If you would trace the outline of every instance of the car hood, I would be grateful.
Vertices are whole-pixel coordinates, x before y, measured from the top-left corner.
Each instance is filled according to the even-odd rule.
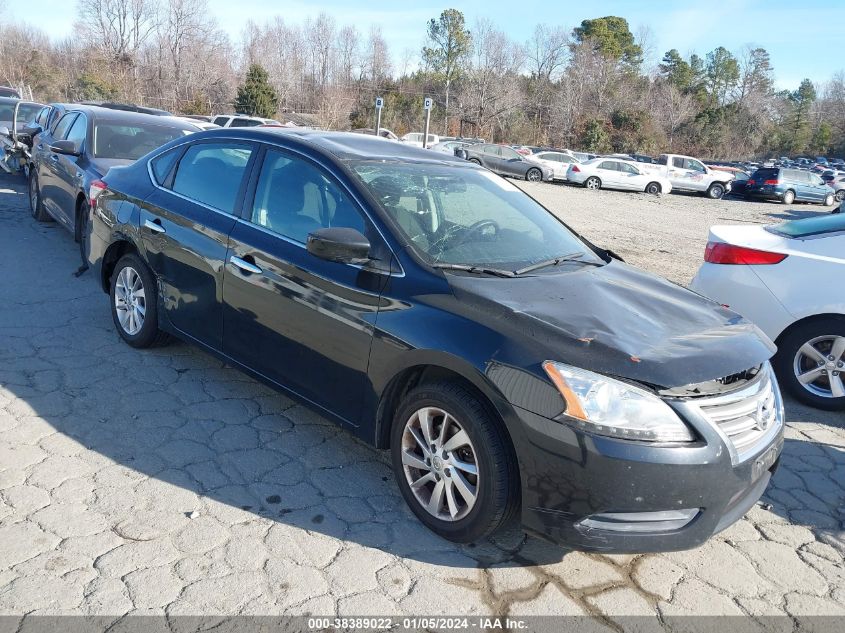
[[[133,163],[135,160],[127,159],[116,159],[94,158],[89,160],[91,167],[98,173],[100,177],[104,176],[112,167],[125,166]]]
[[[539,344],[545,357],[536,361],[555,360],[600,373],[626,378],[662,388],[672,388],[728,376],[748,369],[769,359],[776,350],[774,344],[754,325],[737,314],[704,297],[670,282],[617,261],[600,267],[569,263],[554,271],[516,278],[496,278],[449,274],[449,280],[458,302],[475,312],[475,318],[499,330],[506,324]]]

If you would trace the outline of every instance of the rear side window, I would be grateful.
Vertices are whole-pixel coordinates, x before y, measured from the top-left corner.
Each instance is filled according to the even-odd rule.
[[[597,166],[601,169],[610,170],[614,170],[618,171],[618,163],[615,161],[604,161]]]
[[[188,148],[179,162],[172,186],[173,191],[200,203],[227,213],[234,213],[238,195],[253,148],[245,144],[219,143],[221,144],[199,143]]]
[[[71,112],[64,115],[59,121],[53,131],[53,135],[56,140],[63,140],[69,130],[77,115],[75,112]]]
[[[83,114],[79,114],[67,134],[66,139],[80,145],[85,141],[87,133],[87,119]]]
[[[164,184],[182,149],[180,146],[158,156],[151,161],[151,169],[155,180],[157,184]]]
[[[668,163],[668,159],[667,155],[661,155],[658,159],[658,164],[663,165],[667,165]]]
[[[672,162],[673,167],[680,168],[684,168],[685,164],[685,162],[683,158],[679,157],[673,157]]]

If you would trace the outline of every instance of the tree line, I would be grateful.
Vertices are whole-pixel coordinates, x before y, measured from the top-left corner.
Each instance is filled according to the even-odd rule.
[[[517,42],[487,17],[468,24],[460,10],[448,9],[419,27],[427,40],[422,49],[391,53],[379,25],[364,32],[323,12],[296,24],[279,17],[249,22],[239,38],[232,40],[210,12],[206,0],[77,0],[74,35],[58,41],[34,25],[5,21],[0,28],[0,81],[10,85],[31,87],[36,98],[45,101],[121,100],[188,114],[212,114],[238,108],[283,120],[285,113],[308,113],[320,127],[335,129],[373,127],[375,96],[386,99],[381,124],[399,134],[422,129],[422,97],[433,96],[432,132],[480,136],[492,141],[578,148],[598,152],[683,152],[707,158],[734,159],[775,155],[845,155],[845,75],[841,71],[820,85],[806,79],[793,90],[776,90],[771,58],[764,48],[750,46],[735,52],[721,46],[703,55],[667,51],[657,65],[646,63],[654,51],[648,29],[633,34],[627,21],[615,15],[586,20],[573,29],[539,23],[527,41]]]

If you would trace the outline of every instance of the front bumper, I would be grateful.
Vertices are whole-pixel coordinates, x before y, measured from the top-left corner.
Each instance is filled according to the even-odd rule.
[[[670,403],[697,433],[698,440],[687,445],[658,446],[586,434],[560,422],[519,409],[530,449],[521,454],[523,481],[523,524],[527,530],[576,549],[621,553],[633,553],[682,550],[696,547],[743,516],[762,495],[778,465],[783,443],[782,413],[772,432],[739,461],[726,436],[688,400]],[[782,412],[779,391],[776,401]]]

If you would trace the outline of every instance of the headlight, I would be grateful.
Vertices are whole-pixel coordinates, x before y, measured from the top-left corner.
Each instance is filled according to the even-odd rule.
[[[688,442],[694,439],[691,430],[663,400],[641,388],[605,376],[552,361],[546,361],[542,366],[561,394],[566,404],[566,414],[582,429],[589,432],[623,439],[658,442]]]

